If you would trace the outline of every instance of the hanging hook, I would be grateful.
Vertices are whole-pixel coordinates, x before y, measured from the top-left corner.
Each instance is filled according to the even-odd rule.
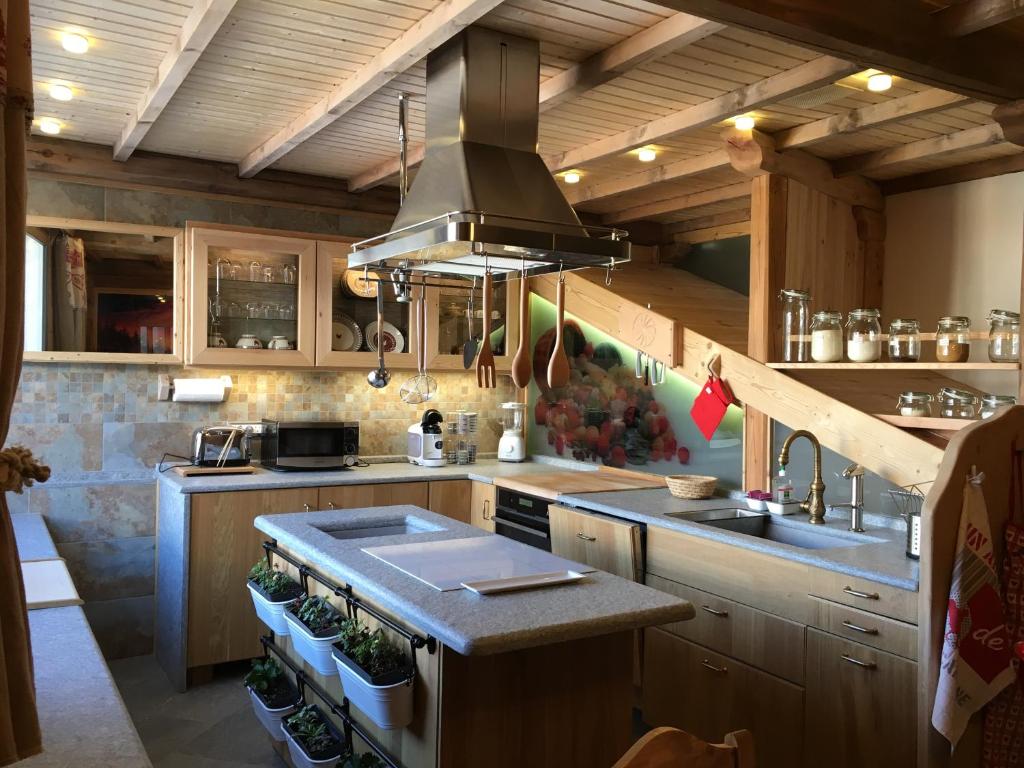
[[[606,287],[611,286],[612,282],[612,274],[613,262],[606,265],[606,270],[605,274],[604,283]]]
[[[719,354],[714,354],[705,364],[705,368],[712,379],[717,379],[721,377],[721,359]]]
[[[564,283],[564,277],[563,270],[564,264],[560,260],[559,264],[558,277],[558,283]]]

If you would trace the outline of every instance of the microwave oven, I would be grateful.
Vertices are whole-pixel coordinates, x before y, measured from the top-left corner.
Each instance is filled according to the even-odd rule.
[[[351,467],[358,463],[359,422],[342,422],[320,421],[289,422],[264,419],[260,449],[260,464],[269,469],[279,471],[309,471],[338,470]]]

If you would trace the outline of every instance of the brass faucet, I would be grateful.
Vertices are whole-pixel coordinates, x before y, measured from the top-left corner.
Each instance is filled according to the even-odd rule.
[[[811,516],[809,522],[813,524],[824,524],[825,508],[823,497],[825,486],[822,477],[822,469],[821,448],[819,440],[810,432],[806,430],[798,430],[793,432],[785,439],[778,458],[778,462],[783,468],[788,464],[790,446],[797,438],[804,437],[810,441],[814,449],[813,478],[807,498],[799,506]]]

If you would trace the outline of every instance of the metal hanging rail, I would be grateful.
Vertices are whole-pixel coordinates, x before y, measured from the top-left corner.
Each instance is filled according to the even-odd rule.
[[[263,543],[269,565],[272,565],[271,553],[290,563],[298,569],[304,590],[308,593],[308,579],[311,578],[330,590],[337,597],[345,599],[350,616],[360,609],[409,641],[413,650],[413,664],[415,664],[415,651],[420,648],[426,648],[431,655],[437,650],[437,639],[429,635],[425,637],[406,628],[362,601],[354,595],[351,585],[340,586],[322,574],[299,561],[279,548],[276,541],[271,540]]]
[[[291,670],[295,677],[297,687],[304,702],[306,702],[305,688],[313,691],[328,709],[344,723],[345,738],[350,751],[353,751],[352,733],[358,735],[380,759],[392,768],[405,768],[380,746],[370,734],[365,731],[351,715],[349,702],[346,696],[340,703],[285,654],[275,642],[272,636],[260,636],[265,654],[272,653]]]

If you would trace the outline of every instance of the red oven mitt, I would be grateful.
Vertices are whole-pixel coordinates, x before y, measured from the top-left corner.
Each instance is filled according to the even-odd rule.
[[[735,402],[734,395],[726,382],[717,376],[710,376],[696,397],[690,412],[694,421],[706,439],[710,441],[714,433],[725,416],[728,406]]]

